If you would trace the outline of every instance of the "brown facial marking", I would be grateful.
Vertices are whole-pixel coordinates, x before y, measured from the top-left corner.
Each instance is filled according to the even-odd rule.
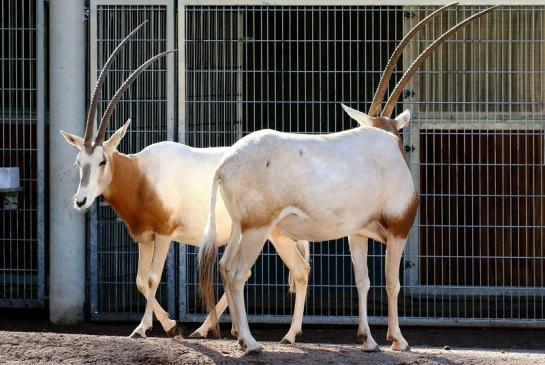
[[[151,231],[163,235],[171,235],[173,231],[182,224],[179,222],[174,222],[147,179],[139,169],[137,161],[132,157],[114,151],[109,161],[112,172],[112,182],[106,190],[103,195],[116,212],[123,220],[127,226],[129,232],[133,238],[140,236],[142,233]]]
[[[84,165],[82,169],[82,175],[80,185],[84,187],[88,185],[90,177],[91,169],[91,165],[88,163]]]
[[[380,215],[377,220],[382,227],[395,237],[406,238],[414,222],[419,202],[419,198],[416,193],[403,214],[397,217],[390,217],[384,214]]]

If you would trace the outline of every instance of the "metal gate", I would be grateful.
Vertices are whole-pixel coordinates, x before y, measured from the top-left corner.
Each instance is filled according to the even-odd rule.
[[[45,146],[44,79],[44,7],[43,0],[2,1],[0,8],[0,42],[2,46],[0,52],[0,169],[0,307],[40,307],[44,305],[45,288],[44,205],[44,150]]]
[[[544,245],[545,149],[545,6],[505,6],[458,33],[427,61],[405,91],[396,111],[411,108],[414,121],[403,131],[410,167],[422,199],[417,221],[411,233],[402,264],[399,308],[402,324],[545,326],[545,250]],[[366,111],[385,64],[404,33],[438,6],[432,5],[414,6],[415,1],[399,1],[399,6],[363,5],[338,6],[335,2],[315,1],[309,6],[293,6],[287,1],[252,2],[178,1],[180,140],[197,147],[229,145],[241,136],[263,128],[302,133],[328,133],[352,128],[356,125],[342,112],[339,102]],[[312,269],[305,313],[305,323],[356,323],[357,297],[347,241],[343,239],[311,246]],[[287,292],[287,271],[271,246],[266,244],[247,285],[246,300],[250,320],[262,322],[289,322],[293,303]],[[180,320],[203,320],[198,291],[195,249],[181,246],[179,263],[180,277],[179,286]],[[371,284],[368,307],[371,323],[386,323],[387,303],[384,287],[384,245],[370,242],[369,261]],[[456,22],[484,7],[462,6],[435,20],[408,46],[394,80],[428,44]]]
[[[148,59],[162,51],[174,48],[174,1],[91,0],[90,13],[90,42],[91,76],[90,85],[94,85],[101,67],[115,47],[129,32],[146,19],[150,22],[130,40],[113,65],[105,82],[98,110],[99,116],[119,86],[132,72]],[[92,211],[90,221],[90,299],[91,319],[99,320],[140,319],[145,309],[145,300],[136,289],[135,283],[137,268],[138,247],[129,236],[124,225],[104,200],[99,200]],[[130,117],[131,125],[119,148],[122,153],[135,153],[152,143],[175,139],[174,111],[175,72],[173,59],[169,57],[149,67],[128,91],[114,113],[108,134],[119,127]],[[175,315],[175,272],[174,261],[175,249],[171,247],[164,278],[157,292],[157,300],[168,308],[171,316]]]

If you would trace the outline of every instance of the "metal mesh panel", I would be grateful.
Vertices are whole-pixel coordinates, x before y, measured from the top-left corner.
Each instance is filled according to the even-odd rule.
[[[138,247],[128,234],[124,224],[105,201],[100,200],[92,221],[95,236],[91,240],[91,310],[94,319],[118,319],[124,317],[141,317],[145,307],[145,300],[136,287],[135,282],[137,271]],[[96,9],[96,69],[97,77],[103,64],[114,49],[125,36],[146,19],[150,22],[132,38],[120,53],[113,65],[104,84],[98,111],[99,117],[117,89],[132,72],[148,59],[167,49],[167,6],[154,6],[98,5]],[[131,124],[118,149],[124,153],[134,153],[153,143],[167,140],[167,73],[166,60],[162,58],[152,65],[133,83],[116,109],[107,132],[107,137],[130,118]],[[164,273],[162,282],[157,291],[157,300],[163,305],[172,306],[168,296],[174,296],[173,290],[168,290]],[[171,252],[169,261],[174,257]]]
[[[16,186],[9,187],[5,186],[0,190],[0,307],[11,306],[30,306],[43,305],[44,287],[44,274],[43,207],[43,127],[43,67],[43,52],[38,51],[42,44],[43,29],[37,27],[43,26],[42,9],[43,4],[35,0],[2,1],[0,8],[0,41],[2,45],[0,54],[0,169],[17,168],[20,178]]]
[[[414,323],[478,323],[544,325],[545,285],[543,238],[543,143],[545,75],[544,7],[504,7],[458,33],[425,63],[403,94],[395,112],[410,108],[414,119],[403,132],[410,167],[422,199],[418,220],[411,232],[402,264],[399,309],[402,321]],[[389,55],[405,33],[436,6],[402,7],[188,6],[184,7],[185,61],[185,139],[191,145],[202,147],[228,145],[245,134],[264,128],[303,133],[324,133],[350,129],[356,125],[341,111],[339,101],[365,112]],[[357,312],[357,296],[346,239],[311,246],[312,269],[305,315],[305,322],[353,323]],[[293,303],[287,292],[287,271],[273,249],[267,243],[248,283],[246,297],[250,319],[261,321],[289,321]],[[384,285],[384,245],[370,242],[369,268],[372,287],[367,300],[371,322],[383,322],[387,313]],[[483,8],[465,5],[433,21],[407,49],[390,86],[424,47],[457,21]],[[187,248],[181,290],[181,319],[202,319],[195,265],[195,249]]]

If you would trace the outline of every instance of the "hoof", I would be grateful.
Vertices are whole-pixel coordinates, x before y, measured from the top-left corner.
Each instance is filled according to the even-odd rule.
[[[410,346],[407,344],[401,344],[401,345],[394,341],[394,342],[391,347],[391,348],[393,351],[406,352],[410,352]]]
[[[256,348],[252,349],[247,349],[244,354],[244,356],[258,355],[258,354],[262,353],[263,350],[261,346],[257,346]]]
[[[294,344],[294,341],[292,341],[286,337],[285,337],[279,342],[282,344],[290,344],[288,345]]]
[[[206,337],[202,335],[197,331],[195,331],[189,335],[189,338],[194,339],[202,339]]]
[[[144,336],[137,332],[133,332],[129,337],[130,338],[137,339],[146,338],[145,334]]]
[[[365,352],[370,353],[375,352],[379,352],[380,350],[379,346],[377,345],[373,346],[375,347],[370,347],[362,346],[362,351]]]
[[[166,330],[167,337],[173,337],[177,335],[177,325],[174,325],[172,328],[167,331]]]

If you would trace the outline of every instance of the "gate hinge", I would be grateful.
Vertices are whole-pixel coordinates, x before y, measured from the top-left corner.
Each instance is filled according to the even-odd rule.
[[[402,93],[402,98],[405,99],[410,97],[414,97],[415,95],[415,91],[411,89],[404,89]]]
[[[408,153],[415,151],[415,147],[412,145],[404,145],[404,150],[407,154]]]
[[[83,17],[83,21],[87,21],[89,19],[90,13],[90,9],[87,5],[85,8],[84,6]]]

